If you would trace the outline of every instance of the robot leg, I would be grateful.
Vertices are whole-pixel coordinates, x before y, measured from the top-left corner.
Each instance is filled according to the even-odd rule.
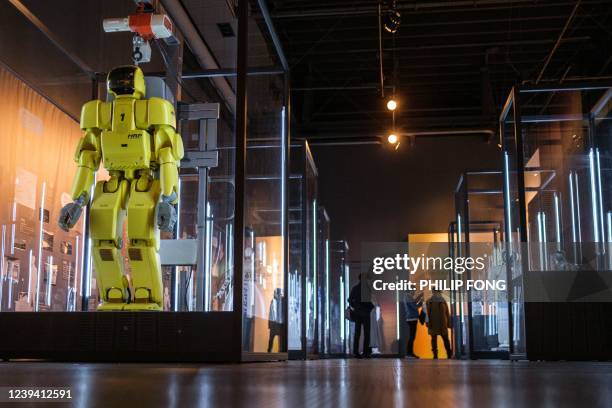
[[[131,183],[131,190],[128,205],[128,232],[129,246],[128,251],[134,297],[133,302],[126,306],[124,310],[163,310],[163,286],[160,259],[158,254],[160,234],[159,230],[155,223],[156,217],[155,211],[161,192],[159,180],[154,180],[146,174]]]
[[[127,283],[123,275],[124,266],[121,251],[122,244],[123,224],[125,217],[125,206],[128,190],[128,184],[126,180],[120,180],[116,177],[111,177],[109,181],[102,181],[97,183],[90,213],[90,222],[92,245],[92,253],[97,282],[99,288],[101,302],[98,306],[98,310],[122,310],[127,301]]]

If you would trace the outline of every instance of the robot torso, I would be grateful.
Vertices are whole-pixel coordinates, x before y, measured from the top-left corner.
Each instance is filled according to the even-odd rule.
[[[167,101],[160,98],[140,99],[122,97],[110,102],[103,102],[99,100],[90,101],[83,106],[81,118],[81,128],[100,130],[100,146],[104,168],[110,171],[124,171],[128,179],[135,171],[149,168],[156,169],[158,165],[155,135],[157,130],[161,127],[171,127],[174,132],[176,125],[174,107]]]

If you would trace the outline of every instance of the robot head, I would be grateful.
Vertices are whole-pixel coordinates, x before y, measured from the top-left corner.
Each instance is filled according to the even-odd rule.
[[[112,69],[109,73],[107,79],[107,91],[111,93],[116,97],[133,97],[139,99],[144,97],[146,91],[144,75],[141,69],[136,66],[122,66]]]

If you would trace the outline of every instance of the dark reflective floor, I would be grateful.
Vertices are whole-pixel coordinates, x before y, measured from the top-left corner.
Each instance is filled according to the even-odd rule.
[[[612,407],[612,364],[598,363],[536,363],[496,361],[450,361],[378,359],[373,360],[330,360],[232,365],[86,364],[42,363],[0,363],[0,386],[17,386],[72,387],[73,406],[128,407],[144,408],[155,407],[321,407],[426,407]],[[12,403],[3,406],[26,406]]]

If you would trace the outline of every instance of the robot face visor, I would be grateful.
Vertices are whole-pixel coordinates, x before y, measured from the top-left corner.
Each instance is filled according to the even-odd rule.
[[[135,68],[131,67],[121,67],[113,70],[109,75],[107,82],[107,88],[113,92],[117,95],[129,95],[135,93]]]

